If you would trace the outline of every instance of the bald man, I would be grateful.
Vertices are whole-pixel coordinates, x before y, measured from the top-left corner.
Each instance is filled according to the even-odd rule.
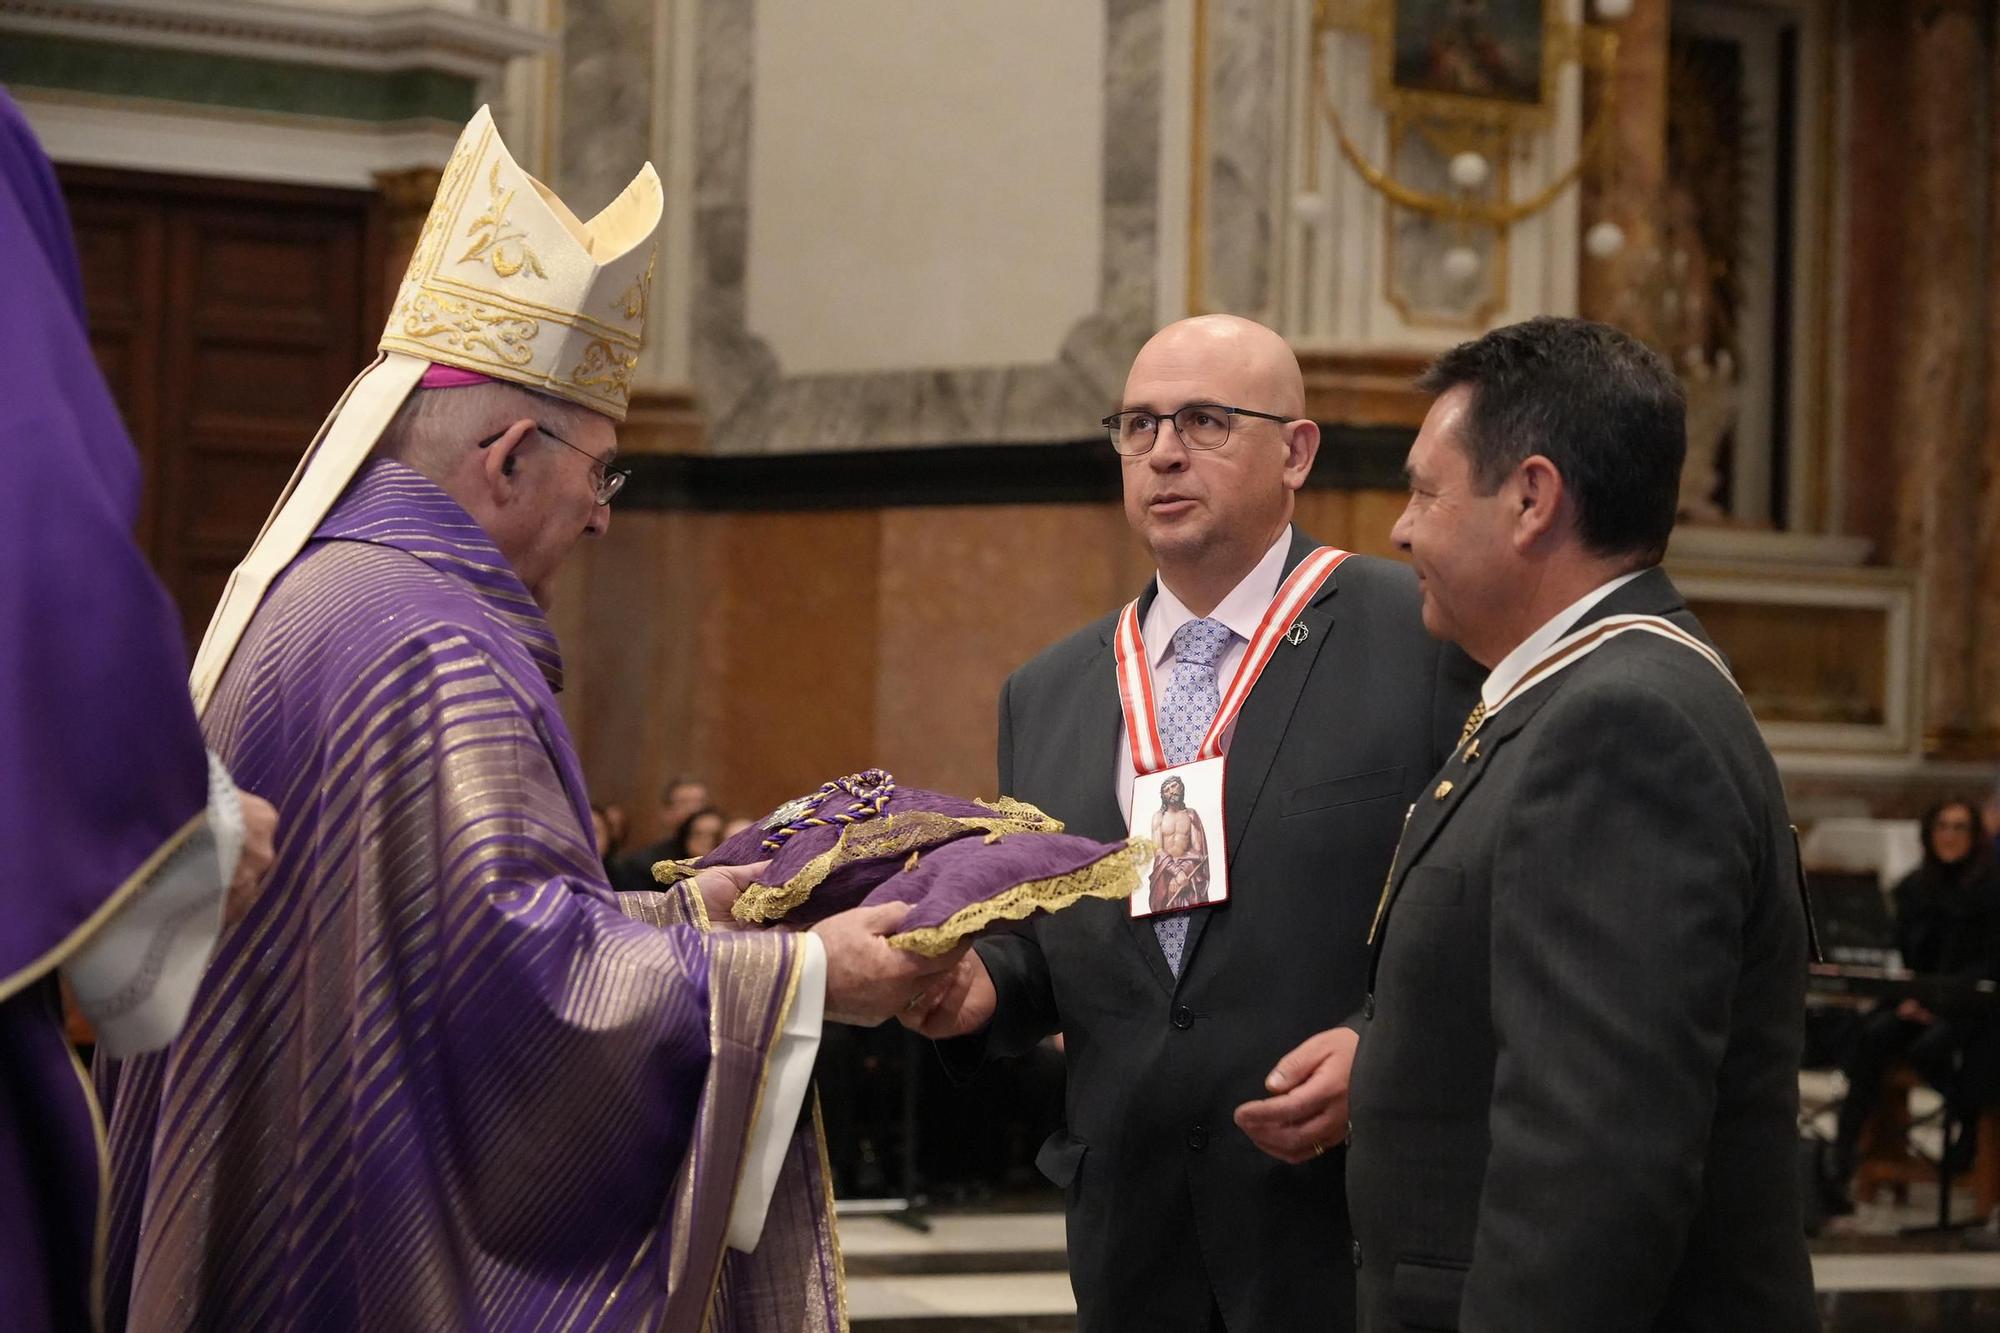
[[[1398,564],[1357,556],[1341,562],[1292,617],[1226,733],[1221,827],[1209,855],[1227,864],[1228,901],[1183,912],[1133,918],[1126,903],[1089,900],[1022,933],[988,940],[916,1000],[903,1021],[935,1038],[956,1069],[1018,1053],[1061,1030],[1069,1062],[1066,1125],[1045,1144],[1037,1164],[1067,1194],[1069,1261],[1083,1333],[1326,1332],[1354,1327],[1354,1282],[1343,1190],[1346,1089],[1367,970],[1366,937],[1406,809],[1449,751],[1475,695],[1477,670],[1424,633],[1415,576]],[[1319,445],[1293,351],[1275,332],[1243,319],[1214,315],[1170,324],[1134,359],[1120,409],[1104,420],[1121,463],[1126,516],[1158,566],[1135,606],[1163,752],[1142,735],[1142,750],[1179,763],[1226,699],[1280,585],[1318,546],[1290,522]],[[1000,697],[999,789],[1042,806],[1088,837],[1114,838],[1128,831],[1136,767],[1118,683],[1114,611],[1046,650],[1011,676]]]

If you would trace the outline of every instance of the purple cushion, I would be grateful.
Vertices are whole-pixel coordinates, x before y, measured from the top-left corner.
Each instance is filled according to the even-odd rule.
[[[749,924],[781,920],[801,926],[860,904],[874,887],[900,870],[910,854],[969,836],[1033,832],[1057,834],[1063,825],[1033,806],[1003,798],[990,804],[924,789],[898,787],[891,792],[882,810],[846,823],[831,822],[855,804],[845,792],[832,795],[813,814],[829,822],[794,828],[774,853],[763,845],[785,821],[780,815],[798,816],[785,808],[731,837],[707,855],[691,862],[661,862],[653,868],[656,880],[669,884],[712,865],[746,865],[769,859],[770,864],[734,904],[733,916]]]
[[[905,901],[914,905],[890,944],[931,956],[942,954],[988,929],[1023,920],[1034,913],[1055,911],[1086,898],[1124,899],[1141,883],[1141,870],[1152,859],[1153,845],[1142,837],[1108,844],[1074,835],[1029,832],[990,838],[962,838],[918,854],[866,896],[866,905]]]

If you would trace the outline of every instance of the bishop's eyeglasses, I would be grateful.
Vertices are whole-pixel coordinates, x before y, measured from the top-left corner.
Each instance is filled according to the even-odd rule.
[[[1283,423],[1295,418],[1240,407],[1211,403],[1189,403],[1168,416],[1142,410],[1121,411],[1103,418],[1101,424],[1108,430],[1113,447],[1120,455],[1133,456],[1146,454],[1154,447],[1162,421],[1170,421],[1182,443],[1190,449],[1209,450],[1220,448],[1229,439],[1233,417],[1242,416]]]
[[[616,469],[609,467],[606,461],[570,442],[536,422],[535,429],[541,434],[590,460],[595,474],[595,497],[598,505],[608,505],[630,476],[630,469]],[[503,430],[479,442],[477,447],[482,450],[488,448],[507,433]]]

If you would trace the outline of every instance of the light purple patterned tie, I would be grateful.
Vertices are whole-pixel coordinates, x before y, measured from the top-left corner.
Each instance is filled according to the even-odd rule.
[[[1220,621],[1204,618],[1185,623],[1173,636],[1174,659],[1172,676],[1160,700],[1158,721],[1165,758],[1170,766],[1194,760],[1220,705],[1220,691],[1215,663],[1233,639],[1233,631]],[[1179,977],[1188,930],[1188,914],[1178,912],[1155,919],[1155,930],[1170,970]]]

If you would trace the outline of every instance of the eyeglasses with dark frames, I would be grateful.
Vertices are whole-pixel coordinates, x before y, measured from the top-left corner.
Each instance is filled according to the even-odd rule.
[[[1170,421],[1183,444],[1190,449],[1209,450],[1220,448],[1230,437],[1233,417],[1241,416],[1283,423],[1295,418],[1234,406],[1211,403],[1191,403],[1166,416],[1143,410],[1120,411],[1103,418],[1100,424],[1108,430],[1114,450],[1124,456],[1144,455],[1153,448],[1162,421]]]
[[[617,469],[609,467],[606,461],[570,442],[536,422],[534,429],[548,438],[591,460],[596,478],[596,503],[607,506],[623,486],[631,474],[629,469]],[[508,432],[503,430],[479,442],[477,447],[482,450],[488,448]]]

